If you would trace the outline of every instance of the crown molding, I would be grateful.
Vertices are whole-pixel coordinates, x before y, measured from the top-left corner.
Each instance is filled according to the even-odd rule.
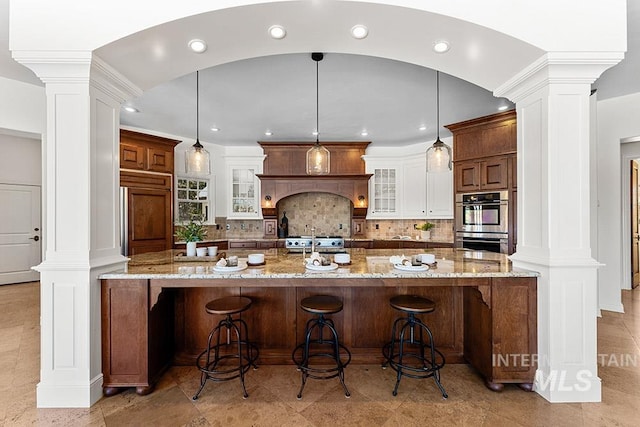
[[[539,58],[506,82],[501,85],[493,92],[496,97],[505,97],[514,102],[518,102],[538,90],[551,84],[591,84],[607,69],[619,63],[624,57],[624,52],[548,52]]]

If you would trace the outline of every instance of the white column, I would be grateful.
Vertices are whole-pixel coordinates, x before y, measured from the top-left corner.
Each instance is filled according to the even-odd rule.
[[[607,68],[621,60],[614,55],[603,59],[600,54],[549,53],[495,92],[497,96],[507,96],[517,104],[518,148],[517,178],[518,186],[518,242],[517,251],[511,258],[515,267],[541,272],[538,282],[538,369],[534,386],[536,391],[551,402],[596,402],[601,400],[601,384],[597,374],[596,319],[598,313],[597,300],[597,263],[591,256],[590,240],[589,109],[590,84]]]
[[[89,52],[14,52],[14,58],[34,71],[46,85],[47,111],[47,125],[45,141],[45,192],[43,205],[45,213],[45,260],[36,268],[41,274],[41,363],[40,382],[37,387],[37,407],[88,407],[102,396],[100,284],[97,278],[102,272],[123,269],[127,259],[120,255],[119,228],[119,108],[122,101],[138,91]]]

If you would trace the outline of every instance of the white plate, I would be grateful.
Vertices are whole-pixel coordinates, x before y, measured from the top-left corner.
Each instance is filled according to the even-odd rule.
[[[234,272],[241,271],[247,268],[247,264],[245,263],[239,263],[238,266],[231,267],[225,266],[217,266],[217,265],[213,267],[214,271],[219,272]]]
[[[404,271],[411,271],[413,272],[426,271],[430,268],[426,265],[417,265],[419,266],[409,265],[395,264],[393,268]]]
[[[338,264],[334,263],[329,264],[331,265],[325,265],[327,266],[308,264],[307,263],[306,268],[310,270],[319,271],[329,271],[334,270],[338,268]]]

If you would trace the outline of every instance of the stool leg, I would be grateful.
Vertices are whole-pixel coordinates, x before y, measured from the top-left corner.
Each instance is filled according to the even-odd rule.
[[[208,369],[210,364],[211,346],[211,342],[214,336],[217,332],[218,345],[215,346],[214,357],[214,365],[217,364],[220,330],[223,324],[223,321],[220,321],[216,327],[211,331],[208,337],[207,348],[198,357],[198,362],[206,352],[206,363],[204,366]],[[208,378],[208,374],[203,371],[201,375],[201,381],[200,386],[198,390],[192,398],[192,400],[197,400],[199,396],[205,385]]]
[[[314,328],[317,326],[318,320],[316,317],[307,321],[306,328],[306,332],[304,345],[303,350],[303,357],[301,365],[299,366],[302,376],[302,381],[300,389],[297,395],[297,399],[302,399],[302,393],[305,387],[307,379],[309,375],[306,368],[308,368],[309,354],[310,338]]]
[[[440,381],[440,373],[439,368],[437,369],[435,348],[433,340],[433,336],[431,330],[423,323],[420,321],[421,329],[425,329],[429,338],[429,343],[431,359],[431,365],[430,369],[432,369],[434,374],[433,377],[436,384],[440,390],[442,394],[443,398],[447,399],[448,395],[445,390]]]
[[[397,325],[403,318],[397,318],[394,322],[392,326],[391,340],[389,344],[383,347],[383,355],[385,360],[383,362],[382,367],[384,370],[388,366],[391,361],[393,357],[393,353],[395,348]]]
[[[237,338],[239,371],[240,378],[243,391],[243,397],[244,399],[248,398],[248,394],[246,390],[244,379],[244,373],[242,349],[242,345],[240,329],[238,327],[231,319],[231,315],[227,315],[227,332],[229,337],[229,331],[232,330],[235,332]]]
[[[393,392],[392,391],[393,396],[397,396],[397,393],[399,386],[403,373],[402,367],[403,363],[404,349],[405,336],[405,332],[407,328],[412,326],[410,318],[409,321],[405,323],[402,327],[400,331],[399,340],[398,360],[397,364],[398,366],[396,383]]]
[[[350,393],[345,383],[344,378],[344,367],[341,360],[340,355],[340,351],[338,335],[333,324],[333,322],[329,323],[327,321],[326,325],[330,330],[333,336],[334,352],[334,356],[338,365],[338,376],[342,386],[345,392],[345,397],[350,398]]]
[[[247,348],[248,360],[255,371],[259,368],[255,362],[257,359],[257,355],[256,353],[255,358],[253,354],[254,350],[254,346],[250,343],[249,339],[248,328],[247,323],[242,319],[237,319],[236,322],[240,323],[244,327],[245,335],[244,333],[245,339],[245,344]],[[240,328],[241,333],[243,328]],[[257,348],[256,351],[257,352]]]

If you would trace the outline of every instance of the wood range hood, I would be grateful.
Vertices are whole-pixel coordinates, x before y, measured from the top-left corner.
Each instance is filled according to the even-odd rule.
[[[306,175],[306,153],[313,146],[314,142],[281,142],[259,141],[265,155],[263,173],[257,175],[261,182],[261,207],[264,218],[276,218],[278,213],[276,207],[279,200],[292,195],[309,192],[320,192],[336,194],[351,200],[353,207],[353,218],[365,218],[368,205],[368,184],[371,174],[365,174],[365,163],[362,157],[370,142],[321,142],[321,145],[328,149],[330,153],[330,173],[326,175]]]

